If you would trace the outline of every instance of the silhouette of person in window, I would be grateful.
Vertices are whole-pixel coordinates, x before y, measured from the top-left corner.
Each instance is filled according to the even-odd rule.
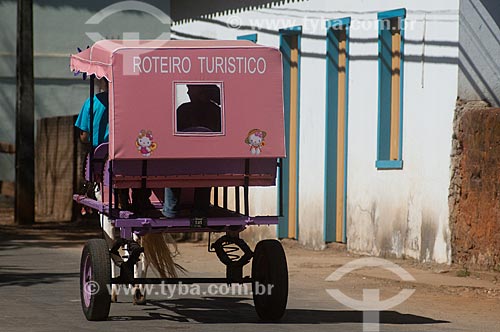
[[[182,132],[221,132],[221,111],[220,88],[214,84],[187,84],[188,91],[187,93],[190,99],[190,102],[184,103],[177,108],[177,131]]]

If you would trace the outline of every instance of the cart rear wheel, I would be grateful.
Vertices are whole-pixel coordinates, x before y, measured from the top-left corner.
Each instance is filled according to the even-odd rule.
[[[252,265],[252,275],[253,281],[252,286],[254,303],[258,315],[262,320],[269,321],[274,321],[278,320],[284,315],[286,307],[288,295],[288,272],[286,258],[283,248],[280,242],[276,240],[263,240],[258,243],[255,249]]]
[[[82,308],[87,320],[94,321],[106,320],[109,314],[111,301],[111,297],[108,291],[108,286],[111,282],[111,267],[109,249],[105,240],[101,239],[91,239],[84,246],[81,259],[80,272],[80,291]]]

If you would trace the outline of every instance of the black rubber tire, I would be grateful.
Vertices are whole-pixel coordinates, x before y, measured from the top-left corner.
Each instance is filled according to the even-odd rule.
[[[286,309],[288,294],[288,271],[285,253],[280,242],[276,240],[263,240],[258,243],[254,251],[254,255],[252,263],[252,277],[253,281],[252,286],[255,308],[258,315],[263,321],[276,321],[282,318]],[[258,290],[262,291],[262,286],[258,286],[258,284],[266,286],[266,290],[272,285],[271,291],[263,294],[258,294]]]
[[[109,314],[111,302],[111,296],[108,291],[108,288],[111,284],[111,263],[108,245],[104,239],[91,239],[84,246],[82,253],[80,268],[80,293],[82,309],[87,320],[92,321],[100,321],[107,320]],[[90,260],[91,272],[90,281],[94,282],[94,291],[90,298],[90,306],[85,305],[84,292],[84,267],[88,256]],[[99,286],[96,291],[95,285]]]

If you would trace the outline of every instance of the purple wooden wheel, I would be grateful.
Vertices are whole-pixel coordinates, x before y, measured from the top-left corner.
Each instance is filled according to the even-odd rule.
[[[80,266],[80,290],[82,310],[88,320],[93,321],[106,320],[109,314],[111,301],[111,297],[107,289],[111,283],[111,262],[108,245],[104,239],[92,239],[87,242],[83,249]]]

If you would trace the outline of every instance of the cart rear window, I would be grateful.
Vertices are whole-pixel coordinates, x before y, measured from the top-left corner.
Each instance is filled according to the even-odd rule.
[[[224,122],[223,101],[223,86],[222,82],[174,82],[174,97],[175,135],[200,136],[223,135]]]

